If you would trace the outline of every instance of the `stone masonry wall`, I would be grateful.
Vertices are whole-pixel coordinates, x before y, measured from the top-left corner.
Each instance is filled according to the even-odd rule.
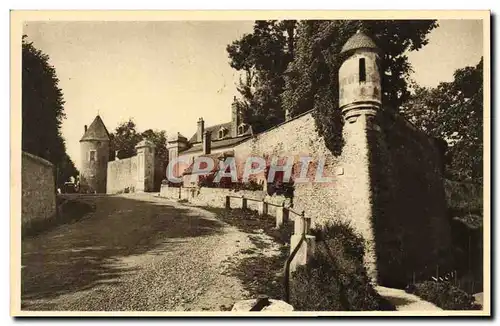
[[[128,188],[130,192],[134,192],[137,184],[137,176],[138,172],[137,167],[137,156],[135,156],[130,158],[117,160],[109,162],[107,168],[107,181],[106,192],[109,194],[114,194],[124,192]]]
[[[308,175],[311,179],[303,183],[295,182],[292,206],[295,211],[305,211],[306,216],[311,217],[313,227],[318,227],[333,219],[349,222],[365,240],[365,262],[370,278],[382,284],[401,286],[413,272],[422,273],[430,269],[435,269],[436,264],[446,264],[440,260],[449,243],[449,227],[445,218],[445,207],[444,192],[440,172],[441,163],[438,151],[430,138],[414,129],[408,122],[398,117],[382,115],[373,122],[370,116],[361,115],[345,122],[343,129],[345,144],[339,156],[334,156],[316,130],[313,115],[309,112],[254,137],[234,147],[235,157],[238,168],[242,170],[242,163],[250,156],[262,156],[294,157],[296,163],[300,156],[310,156],[313,160],[308,169]],[[227,189],[181,189],[181,197],[193,202],[207,203],[222,208]],[[333,178],[330,182],[323,183],[313,182],[320,161],[324,162],[323,176]],[[179,188],[173,188],[165,191],[176,192],[177,199]],[[295,168],[300,171],[299,163]]]
[[[250,199],[255,199],[260,201],[264,200],[269,203],[276,205],[281,205],[285,202],[285,207],[290,207],[290,199],[280,196],[275,195],[271,196],[267,195],[264,191],[253,191],[243,190],[235,191],[230,189],[220,188],[196,188],[170,187],[166,185],[162,185],[160,193],[161,197],[178,200],[187,200],[191,203],[196,205],[223,208],[225,207],[226,195],[242,197],[243,196]],[[241,208],[241,198],[231,198],[231,208]],[[248,209],[258,211],[257,201],[248,200],[247,205]],[[269,204],[268,210],[268,214],[275,217],[276,211],[276,207]]]
[[[448,264],[445,256],[449,243],[449,226],[446,219],[444,193],[440,169],[442,165],[440,155],[433,141],[402,118],[382,114],[374,127],[370,119],[362,115],[344,124],[343,133],[345,144],[340,155],[335,158],[316,131],[313,117],[309,112],[287,123],[261,134],[235,147],[235,154],[240,162],[250,155],[270,155],[287,156],[310,155],[316,163],[321,156],[325,162],[323,175],[334,178],[332,182],[326,183],[307,182],[295,184],[293,207],[296,211],[305,211],[306,215],[312,218],[313,226],[320,226],[333,219],[347,221],[362,235],[366,242],[365,261],[369,276],[382,284],[402,286],[414,272],[418,275],[435,269],[439,263],[443,271]],[[315,175],[317,164],[310,164],[309,176]]]
[[[362,132],[362,127],[356,128],[350,127],[344,128],[344,137],[348,139],[342,153],[339,157],[335,157],[326,146],[324,140],[316,131],[314,119],[311,113],[307,113],[278,127],[261,134],[235,147],[235,153],[238,162],[251,155],[259,155],[294,156],[297,162],[300,155],[312,156],[314,162],[309,165],[308,176],[312,178],[310,182],[295,184],[293,203],[294,209],[298,211],[304,210],[307,216],[312,218],[313,225],[321,225],[332,219],[340,219],[349,220],[358,227],[361,233],[368,232],[371,227],[366,225],[366,221],[355,221],[362,209],[364,215],[368,214],[363,203],[367,201],[369,186],[367,177],[368,159],[360,154],[365,150],[363,140],[366,134]],[[332,182],[322,183],[312,182],[317,170],[319,159],[325,159],[323,175],[332,178]],[[364,190],[359,187],[358,182],[363,182]],[[357,132],[358,128],[361,132]]]
[[[41,158],[28,153],[22,152],[22,211],[21,218],[23,227],[30,222],[47,219],[54,218],[56,214],[56,194],[53,165],[49,162]]]
[[[381,115],[380,120],[381,132],[373,132],[369,134],[371,152],[370,159],[374,208],[374,227],[376,235],[377,255],[380,262],[379,267],[381,282],[393,286],[403,286],[412,280],[414,272],[417,280],[435,275],[437,265],[443,273],[450,267],[449,254],[451,239],[450,225],[446,215],[446,205],[442,171],[442,158],[435,141],[416,129],[403,118],[397,116]]]

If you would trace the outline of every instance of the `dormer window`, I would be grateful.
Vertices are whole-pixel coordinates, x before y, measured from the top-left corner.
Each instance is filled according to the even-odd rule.
[[[247,124],[243,123],[238,126],[238,135],[242,135],[243,134],[247,131],[248,127]]]
[[[226,137],[227,133],[227,129],[223,127],[221,127],[218,132],[218,138],[220,139],[224,139],[222,138]]]

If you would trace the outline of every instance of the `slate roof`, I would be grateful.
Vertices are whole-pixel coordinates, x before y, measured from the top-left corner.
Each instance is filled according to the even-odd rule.
[[[206,133],[206,131],[210,131],[212,140],[218,139],[218,133],[221,127],[223,127],[227,129],[230,136],[232,133],[232,127],[231,122],[227,122],[227,123],[218,124],[213,126],[207,127],[204,129]],[[197,133],[196,131],[190,139],[189,138],[189,143],[197,143]]]
[[[252,135],[243,135],[245,136],[240,136],[233,138],[227,138],[220,140],[216,139],[212,139],[211,144],[211,150],[226,147],[230,147],[240,143],[248,139]],[[190,148],[184,151],[182,151],[182,154],[192,153],[193,152],[202,151],[202,143],[197,143],[195,144]]]
[[[344,53],[353,50],[363,48],[369,48],[378,50],[378,48],[372,39],[362,32],[358,30],[352,37],[348,39],[346,43],[344,45],[340,53]]]
[[[226,137],[228,136],[230,137],[233,133],[232,127],[232,123],[230,122],[226,122],[228,123],[224,123],[211,126],[204,128],[204,132],[208,131],[210,132],[212,141],[217,140],[219,140],[219,135],[218,133],[221,127],[224,127],[227,131]],[[189,138],[189,143],[193,144],[198,143],[197,138],[197,133],[196,131],[190,139]],[[253,132],[252,128],[249,124],[246,132],[239,136],[247,135],[251,135]]]
[[[97,115],[93,122],[90,125],[87,129],[87,130],[82,137],[80,141],[93,140],[95,140],[106,141],[110,139],[109,134],[100,116],[98,115]]]
[[[173,135],[170,135],[167,139],[169,142],[174,141],[182,140],[187,141],[187,138],[180,133],[178,132]]]

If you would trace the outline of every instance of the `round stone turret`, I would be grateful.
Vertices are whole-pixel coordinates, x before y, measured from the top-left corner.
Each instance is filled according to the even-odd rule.
[[[90,125],[89,127],[85,126],[84,129],[84,134],[80,141],[81,160],[80,169],[80,189],[82,192],[101,193],[106,193],[107,170],[107,166],[109,159],[109,134],[99,114]]]
[[[345,119],[349,121],[351,118],[363,113],[370,115],[375,115],[382,105],[382,95],[380,63],[380,51],[372,39],[359,30],[344,45],[340,53],[343,60],[339,70],[339,106],[343,113]]]

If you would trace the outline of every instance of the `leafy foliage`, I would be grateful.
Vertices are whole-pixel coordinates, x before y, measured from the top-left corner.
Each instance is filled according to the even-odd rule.
[[[297,30],[297,41],[294,60],[288,67],[285,76],[285,85],[282,97],[284,109],[288,110],[293,116],[315,108],[314,114],[318,131],[325,139],[327,145],[334,154],[339,154],[342,147],[342,118],[339,111],[335,109],[338,105],[338,72],[341,62],[338,55],[346,41],[359,29],[374,39],[375,43],[383,50],[382,69],[384,73],[382,77],[383,97],[384,108],[398,110],[403,102],[409,97],[408,84],[408,76],[412,70],[405,52],[417,50],[427,44],[427,34],[438,25],[436,21],[430,20],[411,21],[407,20],[345,20],[323,21],[308,20],[299,22]]]
[[[168,158],[168,151],[166,147],[167,140],[166,135],[166,130],[156,130],[148,129],[142,133],[142,138],[150,141],[155,144],[155,157],[159,159],[162,162],[166,162]]]
[[[122,159],[136,155],[136,151],[135,147],[141,140],[146,139],[154,143],[155,145],[155,157],[163,162],[167,161],[168,152],[166,146],[167,139],[166,138],[166,131],[162,130],[155,130],[149,129],[141,133],[137,130],[135,122],[130,118],[128,121],[120,123],[117,127],[114,132],[110,134],[111,141],[110,142],[110,159],[114,159],[116,151],[118,152],[118,158]]]
[[[54,164],[56,169],[56,182],[60,187],[72,176],[76,176],[78,172],[72,161],[66,152],[65,142],[61,133],[61,125],[65,117],[64,108],[64,101],[62,91],[58,86],[59,80],[56,75],[55,69],[49,62],[49,56],[36,48],[23,35],[22,44],[22,150],[43,158]]]
[[[281,103],[280,95],[283,91],[284,83],[283,75],[289,62],[293,59],[294,54],[296,21],[290,20],[280,21],[268,20],[255,22],[253,33],[245,35],[240,39],[227,46],[231,67],[244,73],[238,86],[238,91],[241,95],[240,99],[235,98],[233,105],[242,114],[244,121],[252,126],[255,132],[260,132],[284,121],[285,115]]]
[[[483,58],[475,67],[466,67],[455,71],[453,81],[440,83],[436,88],[429,88],[417,87],[413,96],[411,96],[405,104],[403,114],[419,128],[430,135],[444,139],[448,142],[449,146],[447,153],[447,170],[450,178],[457,180],[466,180],[480,183],[482,179],[483,153]]]
[[[127,158],[135,155],[136,153],[135,147],[142,139],[141,134],[136,130],[136,126],[135,122],[131,118],[128,121],[120,123],[116,128],[114,132],[110,136],[110,159],[114,157],[116,151],[119,159]]]
[[[448,282],[439,282],[427,281],[425,282],[415,284],[415,294],[423,299],[433,303],[439,307],[446,310],[464,310],[481,309],[474,302],[474,297]]]

